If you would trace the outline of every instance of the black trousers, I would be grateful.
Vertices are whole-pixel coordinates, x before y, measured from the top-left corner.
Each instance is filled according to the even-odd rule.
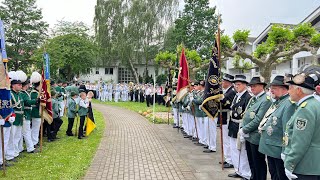
[[[48,141],[49,140],[53,140],[54,138],[54,134],[53,133],[55,132],[52,131],[53,127],[52,129],[52,124],[50,124],[46,121],[44,121],[44,126],[42,126],[46,128],[44,128],[46,131]]]
[[[59,116],[58,118],[54,118],[53,121],[53,125],[54,137],[55,139],[57,134],[60,129],[60,128],[63,123],[63,122],[60,118]]]
[[[274,157],[267,156],[269,170],[271,177],[272,180],[288,180],[285,173],[284,163],[282,159],[272,158]]]
[[[78,131],[79,133],[78,132],[78,137],[83,137],[83,130],[84,126],[83,128],[86,116],[80,116],[80,123]]]
[[[72,130],[74,122],[74,119],[76,118],[68,118],[68,127],[66,132],[69,136],[70,135],[72,134]]]
[[[259,152],[258,149],[259,146],[246,141],[246,147],[249,164],[251,171],[253,179],[254,180],[266,180],[267,174],[267,167],[265,159],[265,155]]]
[[[132,92],[130,92],[130,101],[133,101],[134,93]]]
[[[134,95],[135,99],[135,102],[138,102],[139,101],[139,97],[138,93],[135,93],[135,97]]]
[[[146,99],[147,107],[149,107],[151,102],[151,95],[146,95]]]
[[[320,175],[304,175],[296,174],[298,178],[298,180],[320,180]]]

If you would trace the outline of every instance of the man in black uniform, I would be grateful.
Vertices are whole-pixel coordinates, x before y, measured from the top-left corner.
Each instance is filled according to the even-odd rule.
[[[239,124],[242,122],[243,114],[244,114],[249,101],[251,98],[251,96],[247,90],[247,86],[248,82],[246,81],[246,77],[243,75],[235,75],[234,83],[235,85],[235,90],[238,92],[235,96],[231,105],[231,112],[230,119],[228,127],[228,135],[230,138],[230,146],[232,163],[236,172],[227,176],[231,177],[247,179],[250,179],[251,173],[245,148],[245,145],[242,145],[237,142],[239,128]]]
[[[233,76],[229,74],[226,74],[223,76],[222,85],[224,96],[224,98],[219,102],[223,103],[221,104],[222,108],[222,123],[223,141],[223,145],[225,161],[224,162],[224,168],[233,168],[232,161],[231,162],[230,142],[230,138],[228,135],[228,122],[230,119],[230,114],[231,104],[236,94],[236,92],[233,85],[234,76]],[[220,122],[220,115],[219,117],[219,124]]]

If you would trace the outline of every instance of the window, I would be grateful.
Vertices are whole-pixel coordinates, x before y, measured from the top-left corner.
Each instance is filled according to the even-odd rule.
[[[119,76],[118,75],[119,79],[120,84],[121,83],[125,83],[134,82],[133,74],[132,73],[129,69],[125,68],[119,68],[119,72],[118,70]]]
[[[96,68],[96,74],[99,74],[99,70],[100,69]]]
[[[108,74],[113,75],[113,68],[105,68],[105,74]]]

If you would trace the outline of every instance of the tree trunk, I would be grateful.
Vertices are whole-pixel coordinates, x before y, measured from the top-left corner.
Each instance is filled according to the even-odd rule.
[[[268,83],[270,83],[272,68],[273,70],[273,66],[270,66],[266,64],[265,63],[262,69],[260,66],[260,75],[265,78],[265,82]]]
[[[136,83],[139,84],[139,79],[137,71],[135,69],[131,60],[128,60],[130,67],[135,79]]]

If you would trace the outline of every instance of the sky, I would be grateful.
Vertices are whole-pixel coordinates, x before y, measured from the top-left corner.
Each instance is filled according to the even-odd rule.
[[[279,23],[296,24],[300,22],[318,7],[320,6],[320,0],[210,0],[210,6],[216,5],[218,10],[222,15],[223,22],[221,26],[225,31],[225,34],[232,35],[235,30],[240,29],[248,29],[252,32],[250,36],[255,37],[261,33],[270,23]],[[75,21],[82,21],[91,27],[93,26],[94,10],[96,4],[96,0],[37,0],[37,4],[42,10],[45,21],[49,23],[50,27],[52,27],[56,24],[58,20]],[[181,2],[180,7],[183,7],[183,0],[178,0]],[[5,0],[0,0],[1,3]]]

